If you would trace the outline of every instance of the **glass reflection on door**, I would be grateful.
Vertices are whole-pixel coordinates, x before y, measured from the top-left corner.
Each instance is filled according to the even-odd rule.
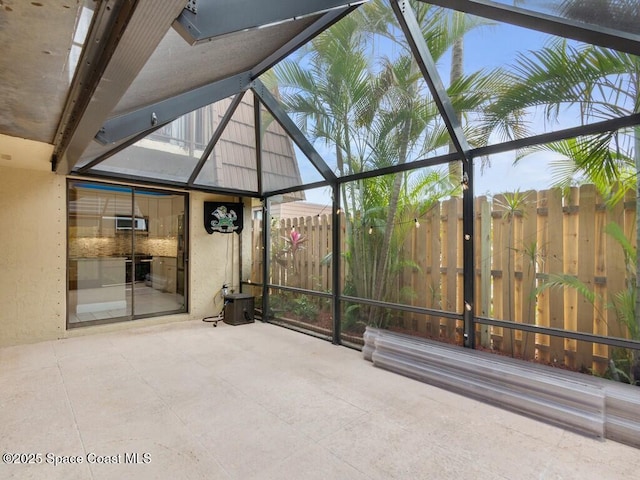
[[[69,189],[69,217],[68,221],[69,249],[68,257],[69,299],[69,324],[75,324],[129,316],[133,313],[130,285],[127,281],[129,264],[132,252],[131,222],[132,216],[132,189],[127,187],[102,185],[89,183],[72,182]]]
[[[164,193],[135,189],[134,204],[148,221],[148,232],[135,235],[135,250],[134,261],[137,273],[134,280],[135,290],[135,315],[149,315],[162,312],[185,311],[185,276],[184,255],[185,257],[184,197],[178,194]]]
[[[82,182],[69,182],[69,187],[68,322],[70,326],[88,323],[98,323],[186,311],[185,296],[186,274],[185,263],[186,253],[185,195],[120,186]]]

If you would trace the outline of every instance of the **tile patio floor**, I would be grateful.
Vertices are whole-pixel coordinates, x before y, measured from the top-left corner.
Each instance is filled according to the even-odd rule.
[[[589,438],[375,368],[360,353],[276,326],[259,323],[235,326],[191,321],[0,349],[0,453],[41,453],[41,464],[19,465],[0,464],[0,479],[297,479],[394,479],[534,479],[629,480],[640,476],[640,451],[621,444]],[[81,464],[52,465],[55,456],[80,456]],[[109,457],[119,463],[97,463]],[[130,463],[137,452],[140,463]]]

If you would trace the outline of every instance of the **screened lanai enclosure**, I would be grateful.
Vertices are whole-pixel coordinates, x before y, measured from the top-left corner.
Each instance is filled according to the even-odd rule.
[[[366,328],[377,328],[630,383],[640,382],[640,319],[637,174],[640,162],[640,11],[636,0],[460,0],[398,1],[392,0],[224,1],[220,0],[112,1],[73,2],[3,2],[4,8],[33,27],[2,30],[0,37],[15,39],[9,54],[19,59],[38,27],[50,26],[51,50],[40,52],[40,63],[0,72],[3,83],[21,86],[23,94],[48,100],[22,103],[9,94],[1,124],[3,133],[55,144],[52,170],[69,177],[69,215],[78,217],[74,232],[80,237],[82,208],[101,200],[95,186],[106,180],[136,185],[133,191],[108,192],[130,206],[123,259],[134,257],[131,275],[154,284],[143,269],[151,238],[173,239],[159,255],[179,271],[185,191],[224,193],[254,205],[252,217],[244,220],[252,244],[241,289],[256,296],[256,310],[261,319],[360,349]],[[183,280],[161,289],[163,295],[145,315],[186,310]],[[45,86],[25,84],[19,68],[40,68],[59,79]],[[69,269],[77,268],[82,246],[70,230]],[[169,209],[172,226],[161,225],[161,209]],[[141,292],[133,308],[145,309]],[[71,25],[75,33],[71,41],[64,40]],[[162,189],[177,189],[181,194],[161,194]],[[144,242],[135,235],[138,228],[146,233]]]

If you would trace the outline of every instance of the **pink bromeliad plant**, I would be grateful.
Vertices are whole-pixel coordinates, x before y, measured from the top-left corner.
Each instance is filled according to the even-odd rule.
[[[288,238],[287,237],[283,237],[287,243],[289,252],[294,256],[296,252],[300,249],[305,248],[301,245],[308,239],[295,230],[292,230]]]
[[[296,254],[299,250],[304,249],[304,243],[308,238],[301,234],[294,229],[293,228],[287,236],[281,236],[282,243],[279,245],[274,245],[273,257],[276,262],[284,267],[291,267],[295,273],[296,271]]]
[[[294,273],[297,273],[296,262],[296,253],[300,250],[304,248],[303,244],[308,239],[294,229],[292,229],[289,235],[280,237],[284,240],[284,247],[280,252],[276,253],[275,258],[277,262],[286,267],[288,266],[293,269]]]

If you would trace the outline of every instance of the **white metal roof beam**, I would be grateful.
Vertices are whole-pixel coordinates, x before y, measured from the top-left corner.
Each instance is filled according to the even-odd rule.
[[[264,27],[313,15],[319,14],[337,8],[361,4],[369,0],[346,1],[342,0],[220,0],[191,0],[173,25],[177,32],[191,45],[208,41],[213,38],[235,32]]]
[[[138,0],[134,2],[123,0],[101,1],[99,14],[103,12],[105,17],[114,19],[104,22],[93,22],[80,63],[79,71],[74,78],[70,94],[54,140],[53,170],[61,174],[69,174],[102,125],[134,80],[184,7],[184,0],[168,0],[161,2],[153,0]]]
[[[154,125],[167,123],[183,115],[217,101],[247,90],[253,80],[270,68],[279,61],[345,16],[357,7],[336,8],[327,13],[260,63],[249,72],[243,72],[232,77],[220,80],[173,97],[109,119],[105,122],[96,135],[95,139],[102,144],[116,143],[131,136],[153,129]]]
[[[114,143],[131,136],[151,129],[158,124],[165,124],[174,120],[181,116],[205,106],[247,90],[251,82],[251,72],[245,72],[195,89],[125,114],[107,120],[94,138],[102,144]]]

